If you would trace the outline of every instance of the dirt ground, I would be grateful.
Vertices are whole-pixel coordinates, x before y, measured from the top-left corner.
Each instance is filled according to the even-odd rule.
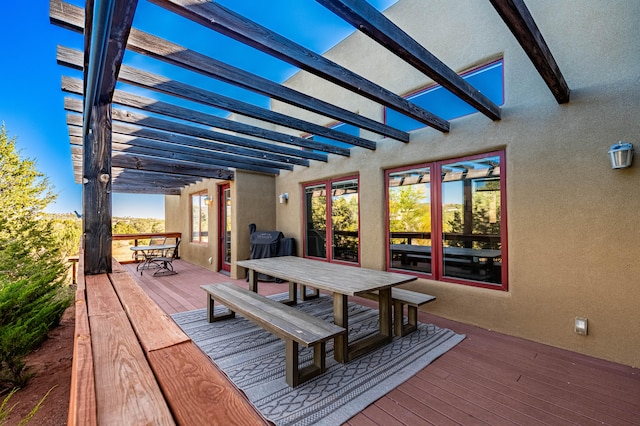
[[[75,319],[75,306],[73,305],[65,311],[61,320],[61,324],[50,332],[48,338],[41,347],[27,358],[27,364],[35,374],[24,388],[15,393],[9,401],[9,405],[14,407],[4,426],[17,425],[49,390],[53,389],[28,425],[49,426],[62,426],[67,424],[67,418],[70,390],[71,373]]]

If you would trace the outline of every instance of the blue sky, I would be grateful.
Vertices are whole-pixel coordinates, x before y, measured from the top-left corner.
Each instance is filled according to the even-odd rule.
[[[80,73],[57,65],[55,57],[57,44],[82,50],[82,36],[49,24],[49,2],[45,0],[16,1],[9,0],[0,2],[0,37],[2,48],[0,67],[0,122],[4,123],[9,136],[17,138],[17,145],[23,156],[36,160],[38,170],[48,177],[58,195],[57,201],[46,210],[57,214],[82,210],[81,186],[74,181],[65,111],[63,107],[64,95],[60,89],[61,77],[65,75],[80,78]],[[281,82],[296,71],[293,67],[211,31],[206,30],[144,1],[140,0],[133,26],[275,81]],[[217,2],[321,54],[352,32],[352,27],[312,0],[271,0],[253,1],[219,0]],[[176,70],[170,66],[128,52],[124,63],[178,79],[185,78],[192,84],[196,83],[229,96],[233,96],[261,106],[267,106],[269,101],[265,97],[193,74]],[[112,202],[113,216],[150,217],[162,218],[164,214],[164,201],[162,195],[114,194]],[[369,0],[377,9],[384,10],[397,0]],[[68,0],[72,4],[84,7],[82,0]],[[141,91],[123,86],[123,89],[145,94]]]

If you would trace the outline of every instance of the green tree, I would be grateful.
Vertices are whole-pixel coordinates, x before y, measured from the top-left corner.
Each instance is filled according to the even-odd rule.
[[[21,158],[16,146],[16,140],[7,136],[5,126],[0,127],[0,227],[0,391],[7,386],[20,386],[29,378],[23,360],[24,356],[40,345],[51,328],[59,323],[62,314],[71,301],[70,293],[64,285],[67,267],[64,263],[62,250],[51,219],[42,212],[55,197],[51,186],[46,177],[37,171],[33,160]]]

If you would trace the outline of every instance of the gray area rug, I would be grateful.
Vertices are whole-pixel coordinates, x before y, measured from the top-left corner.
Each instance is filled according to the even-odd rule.
[[[209,324],[206,317],[206,308],[172,315],[174,320],[185,332],[227,375],[247,396],[266,418],[278,425],[339,425],[411,377],[434,360],[463,340],[465,336],[457,334],[450,330],[420,323],[418,331],[401,338],[395,338],[392,343],[372,353],[345,364],[337,363],[333,358],[333,341],[327,343],[327,372],[293,389],[285,383],[284,342],[241,316],[231,319]],[[351,342],[376,332],[378,316],[376,310],[349,302],[349,318],[350,322],[349,341]],[[332,298],[323,296],[318,299],[297,304],[300,309],[331,322],[333,309]],[[312,348],[300,348],[300,363],[312,362]],[[288,294],[282,294],[270,297],[282,301]]]

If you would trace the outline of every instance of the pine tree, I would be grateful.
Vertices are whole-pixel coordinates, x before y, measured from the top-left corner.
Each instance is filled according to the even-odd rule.
[[[22,386],[29,377],[23,361],[24,357],[43,342],[51,328],[58,324],[62,314],[71,301],[69,289],[64,286],[66,268],[60,250],[60,241],[54,234],[52,222],[44,213],[44,209],[55,197],[51,186],[46,177],[37,171],[33,160],[22,159],[17,149],[15,138],[8,138],[4,124],[0,129],[0,345],[0,391],[6,386]]]

